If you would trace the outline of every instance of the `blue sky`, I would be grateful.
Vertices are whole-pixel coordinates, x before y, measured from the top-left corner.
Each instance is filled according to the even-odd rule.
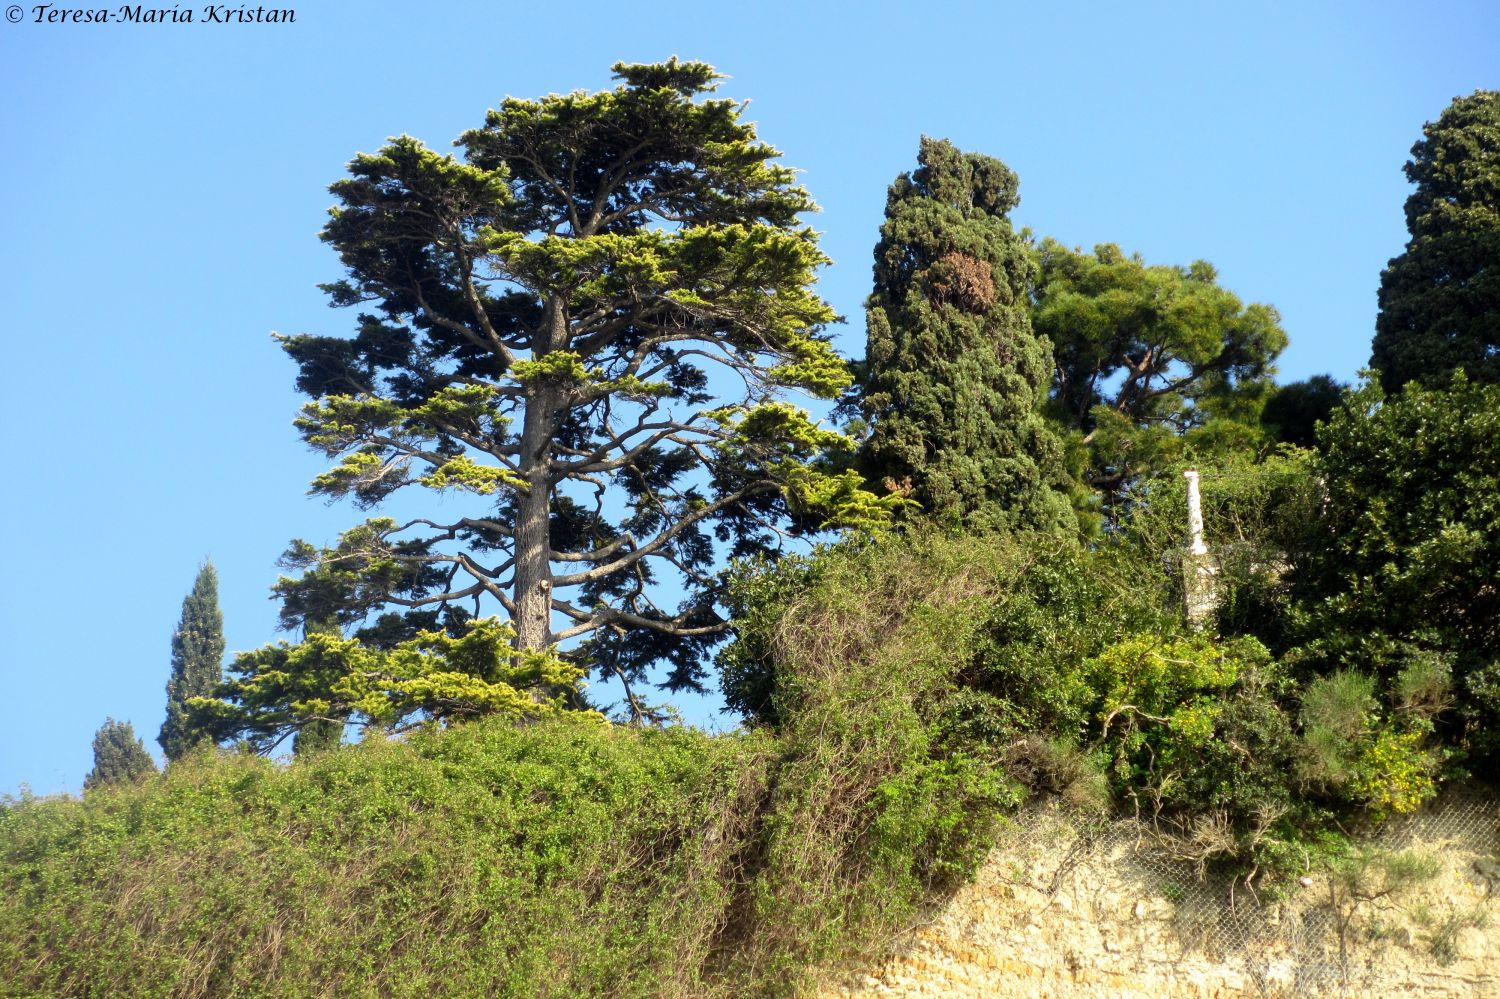
[[[1492,3],[1231,4],[933,3],[725,6],[708,3],[431,4],[301,3],[294,24],[205,24],[127,24],[37,24],[30,4],[19,23],[0,22],[0,290],[4,293],[5,423],[12,437],[0,504],[5,531],[0,579],[0,790],[76,791],[91,763],[90,738],[106,716],[132,720],[151,748],[163,715],[169,640],[200,559],[217,562],[230,650],[250,649],[274,638],[273,562],[294,535],[325,542],[361,516],[303,495],[320,464],[295,437],[293,369],[267,334],[348,332],[352,317],[330,310],[315,285],[341,276],[335,258],[315,237],[349,157],[404,131],[442,149],[504,97],[610,86],[609,65],[678,56],[710,62],[730,76],[720,94],[752,102],[748,113],[824,208],[813,220],[833,261],[820,289],[849,322],[838,335],[846,354],[863,353],[862,309],[887,184],[913,165],[921,133],[1004,159],[1022,179],[1018,223],[1071,244],[1119,243],[1154,263],[1214,262],[1226,287],[1279,308],[1292,342],[1280,365],[1284,382],[1326,371],[1348,381],[1367,360],[1380,270],[1404,244],[1402,165],[1422,126],[1457,95],[1500,86],[1500,6]]]

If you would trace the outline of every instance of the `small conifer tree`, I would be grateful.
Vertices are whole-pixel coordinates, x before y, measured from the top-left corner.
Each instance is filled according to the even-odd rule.
[[[180,621],[171,643],[172,672],[167,685],[167,716],[157,739],[169,761],[178,759],[209,737],[193,724],[187,703],[190,698],[213,696],[223,679],[222,664],[225,647],[222,612],[219,608],[216,570],[210,561],[205,561],[200,568],[192,590],[184,600]]]
[[[118,722],[109,717],[96,733],[93,740],[94,767],[84,780],[84,790],[110,784],[130,782],[156,772],[156,765],[135,733],[130,722]]]

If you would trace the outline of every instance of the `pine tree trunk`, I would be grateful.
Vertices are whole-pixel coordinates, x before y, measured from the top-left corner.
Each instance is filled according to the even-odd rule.
[[[527,400],[520,444],[519,468],[528,485],[519,496],[515,530],[515,611],[516,647],[523,650],[543,649],[551,645],[550,486],[549,454],[557,424],[557,414],[562,402],[559,389],[542,381]],[[566,339],[566,320],[562,304],[554,300],[550,302],[546,337],[532,353],[536,359],[562,347]]]
[[[549,555],[550,486],[544,460],[539,467],[527,473],[528,487],[519,497],[515,536],[516,555],[515,588],[517,649],[542,649],[551,644],[550,618],[551,614],[551,573]],[[550,423],[551,420],[533,419],[529,407],[523,437],[523,451],[531,455],[532,424]]]

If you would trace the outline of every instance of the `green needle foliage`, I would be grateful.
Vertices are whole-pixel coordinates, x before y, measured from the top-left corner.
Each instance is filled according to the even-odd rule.
[[[219,606],[217,573],[212,563],[205,560],[197,575],[192,590],[184,600],[179,624],[172,640],[172,673],[167,685],[167,705],[166,716],[158,740],[169,762],[178,759],[209,737],[194,721],[189,706],[190,699],[212,695],[222,680],[222,664],[225,648],[222,613]]]
[[[1246,305],[1218,284],[1215,269],[1203,260],[1186,267],[1147,265],[1139,255],[1126,256],[1116,244],[1098,245],[1091,254],[1048,240],[1037,249],[1040,276],[1034,295],[1033,324],[1055,346],[1056,376],[1049,407],[1054,418],[1072,434],[1083,478],[1102,493],[1109,510],[1132,478],[1179,461],[1187,447],[1202,455],[1254,448],[1261,443],[1260,410],[1272,387],[1275,359],[1288,343],[1275,309],[1261,304]]]
[[[318,717],[298,717],[292,744],[294,756],[308,756],[340,745],[350,720],[348,712],[335,712],[330,701],[327,713]],[[331,611],[325,618],[310,618],[304,621],[303,634],[304,641],[319,633],[336,640],[344,637],[337,621],[336,614]],[[275,710],[277,706],[271,700],[261,699],[261,707]],[[245,679],[253,682],[256,678],[253,670],[244,673]],[[270,652],[267,647],[251,655],[260,656]],[[260,733],[268,734],[264,725],[259,725]]]
[[[514,630],[495,617],[468,621],[457,638],[443,631],[424,631],[387,649],[327,632],[312,633],[302,643],[269,645],[237,657],[230,670],[237,676],[219,690],[222,699],[198,698],[190,702],[199,724],[224,736],[245,738],[255,750],[270,750],[295,733],[298,756],[337,745],[346,723],[398,733],[429,721],[450,722],[494,713],[530,721],[559,712],[582,672],[547,650],[514,650]],[[540,697],[539,691],[554,691],[550,698]]]
[[[157,772],[155,763],[145,749],[142,741],[135,734],[131,722],[118,722],[111,718],[96,732],[93,741],[94,767],[84,780],[84,788],[88,790],[106,785],[133,782],[142,777]]]
[[[854,443],[822,428],[781,397],[791,390],[834,398],[851,380],[823,330],[835,313],[812,289],[824,256],[802,216],[816,206],[730,100],[706,99],[721,78],[704,63],[671,61],[655,65],[617,65],[615,90],[507,100],[458,140],[463,158],[438,153],[405,135],[351,162],[322,236],[338,253],[348,276],[325,287],[336,306],[362,306],[354,337],[292,336],[281,341],[300,369],[297,387],[313,398],[296,423],[308,444],[334,461],[311,491],[371,509],[398,491],[427,492],[419,507],[433,512],[407,521],[375,518],[350,529],[331,547],[295,542],[284,563],[301,574],[278,584],[287,630],[374,622],[356,636],[382,649],[439,629],[458,639],[469,621],[498,610],[513,623],[515,648],[534,654],[566,643],[569,659],[634,685],[665,659],[668,689],[701,687],[703,657],[729,627],[720,609],[720,559],[777,550],[788,533],[884,524],[897,501],[863,491],[854,471],[832,472],[824,460]],[[246,670],[278,669],[276,653],[241,660]],[[544,685],[533,692],[539,704],[577,691]]]
[[[1391,393],[1412,380],[1439,387],[1461,366],[1473,381],[1500,382],[1500,91],[1481,91],[1454,100],[1436,121],[1424,126],[1424,138],[1414,145],[1404,173],[1417,187],[1406,201],[1405,212],[1410,238],[1403,254],[1393,259],[1382,275],[1372,365],[1380,371],[1382,386]]]
[[[875,289],[867,304],[867,366],[860,407],[873,428],[859,461],[868,480],[917,503],[923,517],[976,529],[1077,529],[1067,497],[1060,444],[1037,410],[1052,368],[1049,345],[1032,334],[1026,305],[1032,265],[1008,215],[1018,202],[1016,175],[995,158],[961,152],[948,141],[922,138],[916,171],[899,176],[889,190],[881,239],[875,250]]]

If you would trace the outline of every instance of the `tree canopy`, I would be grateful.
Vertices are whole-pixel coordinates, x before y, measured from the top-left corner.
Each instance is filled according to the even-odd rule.
[[[1386,391],[1393,392],[1414,379],[1430,386],[1442,385],[1461,366],[1473,381],[1500,382],[1500,91],[1480,91],[1455,99],[1436,121],[1428,123],[1405,168],[1407,179],[1417,186],[1406,201],[1405,212],[1410,238],[1403,253],[1392,260],[1382,274],[1372,360]]]
[[[1026,296],[1031,276],[1030,259],[1008,216],[1018,202],[1016,175],[997,159],[961,151],[947,141],[922,138],[916,171],[900,175],[890,188],[875,261],[875,289],[867,304],[867,354],[860,407],[872,428],[859,462],[869,480],[916,502],[923,516],[976,528],[1001,527],[1055,530],[1072,526],[1060,443],[1037,410],[1052,368],[1049,345],[1032,333]]]
[[[1306,448],[1316,447],[1316,425],[1329,419],[1335,407],[1339,405],[1348,386],[1338,382],[1329,375],[1323,374],[1301,381],[1279,386],[1268,396],[1261,414],[1261,424],[1274,441]]]
[[[158,740],[169,762],[178,759],[209,736],[194,720],[189,702],[191,698],[212,696],[223,678],[223,660],[225,649],[222,613],[219,606],[216,570],[211,561],[205,561],[199,570],[192,589],[183,602],[180,620],[171,643],[171,674],[166,688],[167,694],[166,716]]]
[[[85,790],[112,784],[131,782],[157,771],[156,765],[135,733],[130,722],[118,722],[109,717],[96,733],[93,740],[94,767],[83,781]]]
[[[199,701],[199,709],[215,729],[236,731],[257,751],[273,749],[289,734],[295,734],[294,750],[299,757],[339,745],[346,725],[400,733],[427,721],[448,722],[498,714],[529,721],[553,715],[564,709],[581,672],[547,650],[515,650],[513,629],[495,617],[467,620],[456,637],[445,630],[424,631],[388,647],[331,632],[315,632],[296,645],[275,643],[238,657],[223,691],[234,703]]]
[[[893,503],[862,491],[856,473],[825,470],[824,455],[852,445],[782,398],[785,390],[835,397],[851,378],[822,329],[835,315],[811,287],[824,257],[802,215],[816,206],[730,100],[704,99],[721,78],[705,63],[673,62],[615,66],[614,90],[506,100],[457,142],[464,156],[441,155],[406,135],[352,161],[321,237],[339,253],[348,276],[326,286],[334,305],[361,308],[354,337],[287,335],[280,342],[301,369],[296,386],[312,398],[297,423],[306,442],[336,462],[312,484],[314,493],[372,508],[401,490],[426,490],[425,515],[367,520],[326,548],[296,541],[284,561],[302,574],[278,583],[284,627],[369,625],[354,637],[387,651],[439,629],[457,640],[489,604],[512,622],[516,650],[530,653],[565,644],[568,658],[633,683],[660,659],[670,662],[665,687],[698,687],[702,657],[729,626],[718,608],[721,558],[775,550],[792,533],[884,522]],[[243,683],[276,666],[273,656],[236,662]],[[551,703],[556,677],[538,673],[538,699]],[[686,595],[669,605],[660,592]]]
[[[1104,244],[1087,253],[1047,239],[1035,249],[1040,272],[1034,294],[1033,325],[1053,343],[1056,373],[1048,411],[1086,447],[1083,477],[1110,498],[1133,476],[1177,460],[1184,438],[1206,449],[1241,446],[1259,437],[1259,410],[1270,390],[1275,360],[1288,342],[1275,309],[1261,304],[1246,304],[1218,283],[1215,269],[1203,260],[1186,267],[1146,264],[1139,255],[1126,256],[1116,244]]]
[[[1474,383],[1459,375],[1445,392],[1410,383],[1402,393],[1386,399],[1378,384],[1367,384],[1322,427],[1319,471],[1327,493],[1321,545],[1309,560],[1301,586],[1315,596],[1304,631],[1314,640],[1313,653],[1333,664],[1380,669],[1393,681],[1399,671],[1434,661],[1453,671],[1466,738],[1493,757],[1500,757],[1500,537],[1496,512],[1500,489],[1500,385]]]

